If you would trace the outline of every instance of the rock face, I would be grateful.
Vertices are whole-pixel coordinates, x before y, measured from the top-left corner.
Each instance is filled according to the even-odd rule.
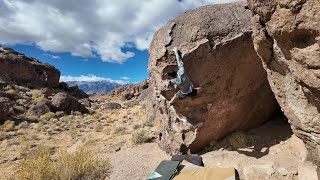
[[[69,114],[73,111],[78,111],[82,113],[89,113],[89,110],[83,105],[75,98],[71,96],[66,93],[62,92],[58,93],[52,98],[51,106],[52,110],[53,111],[63,111]]]
[[[286,1],[274,0],[269,1],[259,0],[248,0],[250,9],[253,11],[254,15],[252,19],[253,23],[253,28],[254,46],[263,63],[263,67],[267,72],[269,83],[280,105],[282,110],[288,118],[294,133],[304,141],[309,152],[311,159],[320,167],[320,45],[320,5],[318,0],[290,0]]]
[[[150,118],[154,118],[157,122],[159,134],[159,146],[171,154],[179,152],[197,152],[214,140],[219,139],[236,130],[254,127],[269,119],[278,108],[277,103],[267,81],[266,73],[253,47],[251,24],[251,12],[245,7],[246,3],[232,3],[234,4],[212,5],[203,7],[187,12],[173,20],[156,32],[149,49],[149,61],[148,70],[151,77],[150,84],[151,92],[146,104]],[[178,101],[175,105],[170,107],[168,102],[177,90],[167,88],[166,81],[172,79],[177,69],[175,57],[171,50],[174,46],[178,46],[183,56],[184,67],[195,87],[199,89],[196,96]],[[204,125],[198,129],[196,125],[204,121]]]
[[[42,63],[37,60],[33,58],[28,57],[22,54],[18,53],[13,50],[9,48],[0,46],[0,75],[3,76],[8,77],[12,80],[21,83],[29,83],[38,84],[43,86],[56,87],[59,85],[60,71],[51,65]]]

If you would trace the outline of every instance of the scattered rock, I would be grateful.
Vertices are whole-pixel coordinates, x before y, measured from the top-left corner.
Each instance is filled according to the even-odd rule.
[[[288,174],[288,173],[287,169],[283,168],[284,167],[281,167],[277,168],[277,170],[278,171],[280,175],[285,176],[289,175]]]
[[[294,132],[297,137],[303,140],[310,154],[311,159],[319,166],[320,166],[320,85],[320,75],[319,71],[320,67],[320,48],[319,43],[320,33],[320,8],[318,0],[301,0],[279,1],[249,0],[249,6],[255,16],[252,17],[253,27],[253,33],[255,50],[260,57],[264,67],[267,72],[269,83],[282,110],[288,118]]]
[[[186,12],[169,22],[156,32],[150,45],[148,70],[151,78],[149,84],[153,89],[152,97],[145,100],[152,102],[148,113],[149,117],[155,117],[158,127],[159,139],[158,143],[166,152],[174,154],[182,151],[194,153],[209,145],[212,140],[218,140],[234,131],[256,127],[271,117],[276,111],[280,110],[268,83],[266,73],[253,47],[251,25],[251,11],[245,8],[246,3],[230,3],[232,4],[211,5],[202,7]],[[179,47],[184,65],[185,70],[188,74],[195,88],[199,88],[193,97],[188,97],[182,100],[178,100],[172,107],[168,103],[177,90],[167,87],[168,80],[172,79],[177,70],[175,55],[171,51],[175,46]],[[195,126],[201,122],[205,123],[200,129]]]
[[[85,99],[80,99],[79,102],[85,106],[87,107],[91,107],[91,103],[89,99],[90,98],[83,98]]]
[[[37,105],[32,105],[30,109],[28,110],[28,114],[35,116],[41,117],[40,116],[45,114],[49,112],[50,112],[50,108],[48,106],[45,102],[41,102],[39,103],[35,104]]]
[[[128,93],[127,93],[122,96],[122,100],[131,100],[134,96],[134,94]]]
[[[71,96],[66,93],[62,92],[58,93],[52,98],[51,106],[52,108],[52,111],[63,111],[69,114],[73,111],[78,111],[82,113],[89,113],[89,110],[83,105],[75,98]]]
[[[52,99],[51,105],[54,107],[54,111],[65,111],[70,105],[71,99],[71,95],[70,97],[67,93],[61,92],[59,93],[57,93]]]
[[[78,85],[72,85],[69,87],[69,91],[71,92],[71,95],[77,98],[82,99],[90,97],[83,91],[84,90],[79,89]]]
[[[11,106],[10,99],[5,97],[0,97],[0,120],[5,120],[5,118],[9,112]]]
[[[123,107],[118,103],[110,102],[112,103],[107,103],[101,106],[101,109],[105,110],[110,109],[120,109]]]

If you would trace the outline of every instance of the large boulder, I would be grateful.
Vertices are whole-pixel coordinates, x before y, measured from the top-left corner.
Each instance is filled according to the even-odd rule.
[[[35,59],[26,56],[6,47],[0,46],[0,75],[8,77],[12,80],[21,83],[28,83],[37,84],[43,86],[56,87],[59,85],[60,71],[51,65],[42,63]]]
[[[320,167],[320,5],[318,0],[274,0],[270,1],[258,0],[248,0],[250,9],[253,11],[254,15],[252,19],[253,23],[253,33],[255,49],[262,60],[263,66],[267,72],[269,83],[282,110],[288,118],[294,133],[305,142],[306,146],[309,151],[311,159]]]
[[[51,107],[52,111],[63,111],[69,114],[73,111],[78,111],[82,113],[89,113],[89,110],[75,98],[71,96],[64,92],[59,92],[53,97],[51,103]]]
[[[236,130],[243,130],[257,126],[267,120],[278,110],[278,106],[267,80],[266,73],[253,47],[251,25],[251,13],[246,7],[246,3],[231,3],[233,4],[213,5],[206,6],[189,11],[174,19],[156,32],[149,48],[149,61],[148,70],[151,77],[149,86],[152,91],[146,99],[146,105],[150,119],[155,119],[157,124],[159,137],[158,141],[161,148],[172,154],[179,152],[198,152],[212,141],[217,140]],[[182,53],[185,69],[196,88],[200,88],[196,96],[180,100],[171,107],[168,102],[177,90],[167,88],[166,81],[172,78],[177,70],[175,56],[170,50],[177,45]],[[199,128],[202,121],[205,125]]]
[[[69,87],[69,91],[71,92],[71,95],[79,99],[82,99],[90,97],[87,95],[89,94],[86,94],[83,90],[79,89],[78,85],[72,85]]]

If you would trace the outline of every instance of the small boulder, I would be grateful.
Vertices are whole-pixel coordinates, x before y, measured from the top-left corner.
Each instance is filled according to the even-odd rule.
[[[110,102],[112,103],[108,103],[102,106],[101,109],[105,110],[110,109],[121,109],[122,106],[118,103],[116,103]]]
[[[58,93],[52,98],[51,107],[53,111],[63,111],[69,114],[73,111],[78,111],[82,113],[89,113],[89,110],[83,105],[75,98],[71,96],[64,92],[59,92],[61,93]]]
[[[135,95],[131,93],[127,93],[122,96],[122,100],[131,100],[134,96]]]
[[[86,98],[78,100],[78,102],[87,107],[91,107],[91,100],[90,102],[89,98]]]
[[[69,90],[68,84],[64,82],[60,82],[59,87],[61,89],[65,90]]]
[[[9,99],[5,97],[0,97],[0,120],[4,120],[4,119],[7,115],[9,112],[11,104]]]
[[[89,97],[83,90],[79,89],[78,85],[71,85],[69,88],[69,90],[74,97],[81,99],[87,98]]]
[[[45,114],[49,112],[50,112],[50,108],[48,106],[45,102],[42,102],[38,103],[36,105],[32,105],[28,111],[28,114],[35,116],[41,117],[40,116]]]
[[[70,97],[67,93],[61,92],[59,93],[57,93],[52,99],[52,100],[51,104],[54,110],[57,111],[63,111],[67,109],[70,105],[71,99],[71,95]]]

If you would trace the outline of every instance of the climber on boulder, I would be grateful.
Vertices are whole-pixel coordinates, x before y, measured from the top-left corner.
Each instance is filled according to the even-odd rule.
[[[176,99],[183,99],[188,96],[192,94],[194,90],[193,85],[190,79],[184,69],[183,63],[180,57],[177,47],[174,47],[173,50],[175,54],[177,63],[178,65],[177,77],[173,79],[169,80],[169,84],[173,84],[177,85],[180,89],[171,99],[169,103],[172,104],[178,100]]]

